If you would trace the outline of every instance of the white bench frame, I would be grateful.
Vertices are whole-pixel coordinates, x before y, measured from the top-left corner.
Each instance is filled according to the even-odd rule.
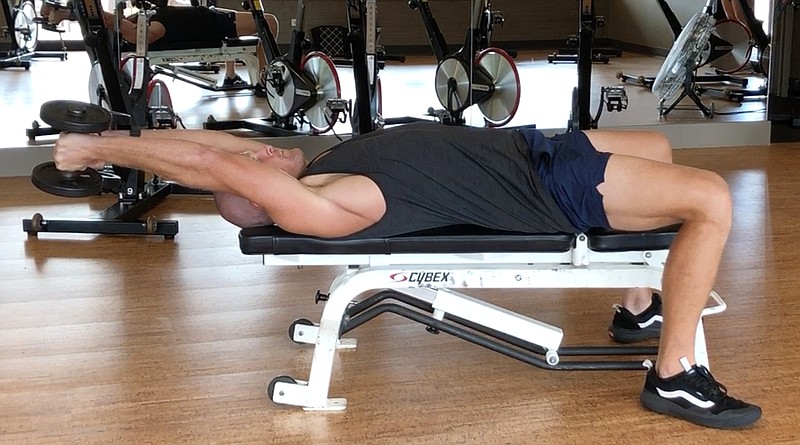
[[[340,330],[347,310],[359,295],[371,290],[390,289],[431,304],[434,309],[434,318],[441,320],[447,313],[543,347],[547,351],[546,362],[554,367],[560,361],[558,353],[564,332],[559,328],[471,297],[453,289],[483,289],[628,288],[639,287],[660,290],[663,270],[669,250],[610,252],[600,252],[589,249],[587,235],[580,234],[575,237],[574,247],[567,252],[517,253],[349,255],[263,255],[263,264],[273,266],[342,265],[347,266],[330,285],[327,301],[318,326],[295,325],[292,340],[299,343],[314,344],[314,351],[308,380],[291,383],[278,377],[270,383],[269,394],[274,403],[300,406],[307,410],[343,410],[347,406],[344,398],[327,398],[337,349],[355,349],[356,339],[340,338]],[[702,317],[696,331],[695,350],[697,363],[708,366],[708,357]],[[710,306],[703,310],[703,316],[720,313],[726,309],[726,304],[715,291],[710,296]],[[642,364],[645,368],[650,361],[644,360]]]

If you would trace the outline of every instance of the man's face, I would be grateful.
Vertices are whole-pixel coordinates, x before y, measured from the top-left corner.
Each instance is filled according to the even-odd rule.
[[[298,178],[305,168],[307,163],[305,156],[302,150],[298,148],[288,149],[284,149],[268,146],[263,149],[256,152],[251,152],[250,157],[258,162],[266,164],[283,171],[292,176]]]

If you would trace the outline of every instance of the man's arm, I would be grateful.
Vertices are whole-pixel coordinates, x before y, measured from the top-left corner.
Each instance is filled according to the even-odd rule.
[[[196,129],[146,129],[141,131],[140,138],[151,139],[177,139],[196,142],[205,145],[210,149],[235,154],[240,154],[248,152],[257,152],[269,146],[270,145],[254,140],[235,136],[231,134],[219,131]],[[125,137],[129,136],[129,132],[125,130],[114,130],[102,133],[103,137],[110,136]]]
[[[239,196],[261,207],[275,224],[290,232],[321,237],[336,237],[348,235],[372,225],[378,220],[361,210],[372,207],[362,199],[353,206],[341,194],[330,195],[327,187],[308,187],[287,173],[249,158],[213,149],[203,144],[188,140],[143,138],[65,134],[55,144],[54,158],[59,169],[77,171],[89,166],[101,165],[106,162],[151,172],[189,187],[218,192],[224,192]]]

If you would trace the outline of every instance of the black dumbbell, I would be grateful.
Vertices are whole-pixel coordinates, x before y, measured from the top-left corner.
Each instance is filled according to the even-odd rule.
[[[111,127],[112,115],[108,110],[96,105],[76,101],[58,100],[44,103],[40,110],[40,118],[46,123],[58,131],[81,133],[100,133]],[[31,180],[34,186],[47,193],[67,197],[83,197],[97,195],[102,191],[103,179],[99,173],[91,168],[78,172],[67,172],[56,169],[55,163],[51,161],[36,166],[33,170]]]

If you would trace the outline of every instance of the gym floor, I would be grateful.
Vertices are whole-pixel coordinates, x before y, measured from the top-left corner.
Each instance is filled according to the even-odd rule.
[[[753,428],[737,431],[713,431],[645,411],[637,402],[644,376],[638,371],[555,372],[540,370],[446,335],[429,335],[422,326],[398,317],[382,316],[350,333],[359,341],[358,350],[338,353],[330,395],[349,398],[346,412],[312,413],[271,403],[265,393],[266,384],[277,374],[306,378],[312,350],[289,341],[287,327],[296,318],[318,319],[322,307],[313,304],[314,291],[326,288],[339,269],[330,267],[270,268],[238,251],[237,230],[215,214],[213,203],[205,197],[171,197],[153,211],[156,217],[180,220],[180,232],[175,239],[58,234],[29,238],[21,231],[21,220],[39,211],[47,218],[88,218],[109,204],[113,196],[66,200],[37,191],[26,177],[0,178],[0,268],[5,290],[0,295],[0,444],[110,443],[439,444],[636,443],[654,440],[661,444],[798,443],[800,388],[798,277],[798,178],[800,143],[677,150],[676,162],[720,172],[730,184],[734,199],[734,225],[715,288],[729,304],[728,311],[705,320],[712,371],[736,396],[762,405],[764,416]],[[566,345],[611,344],[605,333],[617,295],[610,291],[505,291],[473,293],[494,303],[564,328]],[[0,92],[6,105],[4,116],[19,123],[12,129],[0,128],[4,140],[21,134],[44,99],[82,98],[82,78],[59,87],[50,80],[56,70],[84,71],[77,52],[67,62],[37,61],[30,72],[0,72]],[[262,100],[242,95],[223,98],[175,83],[173,96],[187,126],[201,123],[208,114],[231,117],[263,108]],[[407,84],[392,84],[392,65],[385,73],[386,115],[407,115],[434,102],[433,94],[413,94],[427,87],[408,74]],[[542,108],[523,99],[522,114],[564,123],[569,108],[560,97]],[[654,103],[637,105],[638,90],[630,87],[631,104],[649,111],[617,113],[633,119],[656,120]],[[704,125],[694,110],[679,113]],[[424,69],[425,64],[406,64],[402,70]],[[643,69],[658,65],[642,56]],[[746,119],[750,113],[726,118]],[[551,68],[567,71],[570,65]]]

